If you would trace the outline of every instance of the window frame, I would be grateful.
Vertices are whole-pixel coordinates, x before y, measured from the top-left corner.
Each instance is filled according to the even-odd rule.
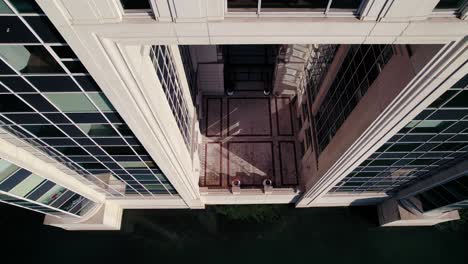
[[[359,17],[364,9],[368,0],[362,0],[358,8],[354,11],[333,11],[331,7],[333,0],[328,0],[328,3],[324,11],[299,11],[296,9],[292,10],[287,8],[283,9],[278,8],[278,11],[262,11],[261,2],[263,0],[258,0],[256,10],[252,9],[250,10],[239,8],[228,8],[228,1],[230,0],[225,0],[225,17]]]

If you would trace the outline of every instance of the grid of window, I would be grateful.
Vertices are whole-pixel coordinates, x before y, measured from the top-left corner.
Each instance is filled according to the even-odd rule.
[[[468,174],[465,174],[453,180],[444,183],[435,187],[429,189],[417,194],[416,196],[421,202],[423,211],[426,212],[434,210],[445,212],[466,207],[468,207]]]
[[[184,67],[185,74],[188,82],[192,100],[192,103],[196,102],[196,97],[198,92],[197,81],[197,74],[195,69],[194,68],[192,59],[190,54],[190,50],[189,46],[185,45],[180,45],[179,48],[180,53],[181,57]]]
[[[82,176],[89,183],[105,187],[103,190],[107,195],[120,197],[129,195],[150,196],[157,194],[176,194],[175,190],[143,147],[66,43],[41,11],[34,1],[16,1],[0,0],[4,5],[0,13],[0,129],[6,130],[31,144]],[[125,185],[125,190],[114,187]],[[45,23],[38,24],[39,20]],[[105,180],[111,176],[109,181]]]
[[[334,58],[338,45],[326,44],[328,45],[320,45],[312,51],[309,58],[304,71],[305,74],[303,78],[309,99],[310,104],[312,105],[315,99],[321,84],[330,64],[331,64]]]
[[[58,216],[66,215],[79,216],[83,215],[96,204],[92,201],[63,187],[36,175],[5,160],[0,159],[0,201],[6,203],[22,207],[49,215]]]
[[[318,152],[321,153],[329,143],[337,131],[369,88],[393,55],[393,50],[391,45],[352,45],[349,50],[338,72],[315,117],[318,143]]]
[[[156,45],[151,47],[150,56],[163,89],[177,123],[186,145],[189,150],[191,149],[191,119],[188,110],[187,103],[183,95],[179,78],[174,64],[172,55],[169,47],[160,45]]]
[[[454,163],[467,158],[468,142],[468,76],[465,77],[442,95],[410,122],[387,142],[367,159],[356,168],[331,190],[331,192],[346,192],[351,193],[374,192],[391,192],[413,181],[422,179],[437,172]]]
[[[313,12],[327,14],[330,12],[338,13],[340,12],[356,13],[362,2],[362,0],[227,0],[228,8],[228,12],[258,12],[256,13],[265,12]]]
[[[151,6],[149,0],[120,0],[121,3],[124,10],[146,10],[150,11],[151,10]]]
[[[450,10],[455,11],[465,7],[467,5],[467,1],[465,0],[440,0],[438,4],[436,5],[435,10]]]

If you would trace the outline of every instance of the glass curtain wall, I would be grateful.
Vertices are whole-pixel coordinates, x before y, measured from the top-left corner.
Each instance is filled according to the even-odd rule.
[[[321,153],[328,145],[338,130],[364,95],[383,69],[393,55],[393,49],[391,45],[351,45],[349,50],[329,89],[329,91],[325,96],[314,118],[316,126],[318,147],[317,153]]]
[[[89,210],[95,206],[95,203],[86,198],[55,183],[45,179],[15,165],[5,160],[0,159],[0,201],[9,204],[25,208],[45,214],[59,217],[64,215],[81,216],[86,214]]]
[[[0,0],[0,129],[6,130],[24,140],[79,174],[90,184],[102,186],[100,190],[110,196],[120,197],[125,196],[145,196],[154,197],[162,194],[175,195],[176,191],[151,157],[135,136],[75,54],[34,1]],[[125,185],[125,191],[114,186]],[[110,181],[102,180],[110,177]]]
[[[350,193],[383,192],[392,192],[428,176],[433,175],[448,166],[467,159],[468,143],[468,74],[438,98],[367,159],[357,167],[339,183],[331,189],[331,193],[342,192]]]
[[[169,47],[167,46],[160,45],[158,46],[152,46],[150,53],[150,57],[156,70],[157,75],[167,99],[180,131],[182,135],[187,148],[190,152],[191,148],[191,141],[192,119],[189,114],[188,109],[188,105],[183,94],[179,77],[176,71],[173,56]]]

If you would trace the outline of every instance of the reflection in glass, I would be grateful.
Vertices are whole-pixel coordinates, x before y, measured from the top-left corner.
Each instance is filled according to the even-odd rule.
[[[228,0],[227,5],[228,3],[228,10],[231,11],[256,11],[258,7],[258,0]]]
[[[85,95],[80,93],[47,93],[46,96],[50,100],[61,110],[64,112],[98,112],[98,111]]]
[[[22,73],[63,73],[63,69],[59,65],[44,47],[40,46],[7,45],[5,46],[0,46],[0,56],[11,66],[18,71]]]
[[[34,0],[9,0],[13,5],[19,13],[44,13]]]

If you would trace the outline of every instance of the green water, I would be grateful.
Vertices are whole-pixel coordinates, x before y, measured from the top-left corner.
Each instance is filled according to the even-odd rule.
[[[467,263],[468,251],[468,228],[463,222],[447,224],[435,227],[401,228],[378,228],[375,208],[327,208],[295,209],[288,206],[210,207],[206,210],[133,210],[125,211],[121,231],[111,232],[69,232],[42,225],[40,215],[20,209],[0,206],[0,219],[2,238],[1,254],[5,257],[11,257],[18,262],[29,261],[35,263],[149,263],[169,262],[174,263],[245,263],[330,263]]]

